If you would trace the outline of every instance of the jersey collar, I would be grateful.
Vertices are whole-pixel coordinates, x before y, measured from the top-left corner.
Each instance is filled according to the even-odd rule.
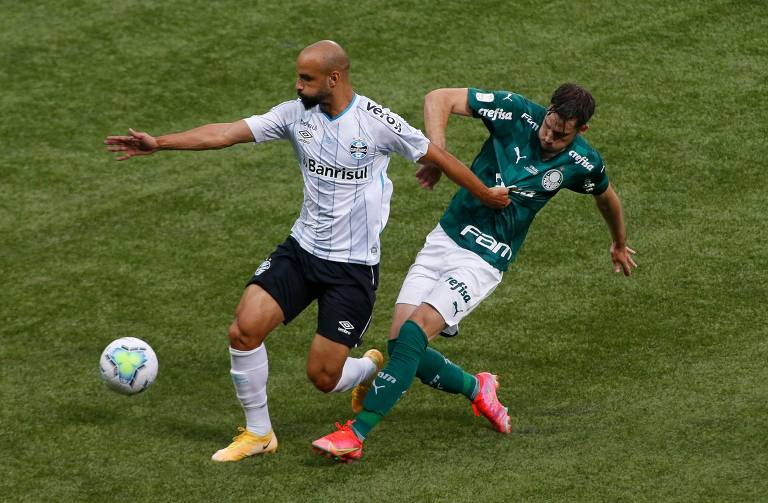
[[[320,111],[329,121],[333,122],[339,119],[347,113],[351,109],[358,99],[358,95],[355,93],[353,93],[353,97],[348,105],[340,114],[335,117],[333,117],[321,110]]]

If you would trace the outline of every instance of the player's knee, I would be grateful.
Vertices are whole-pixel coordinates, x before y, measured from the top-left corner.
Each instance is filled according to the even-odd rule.
[[[228,331],[230,346],[235,349],[243,351],[248,351],[254,349],[260,345],[262,341],[252,331],[245,329],[237,317],[231,324]]]
[[[330,374],[323,371],[314,371],[308,370],[307,375],[309,379],[318,390],[324,393],[329,393],[333,391],[339,380],[339,376]]]

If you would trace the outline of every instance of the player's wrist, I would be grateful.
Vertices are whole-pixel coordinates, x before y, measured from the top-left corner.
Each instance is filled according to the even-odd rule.
[[[169,140],[166,136],[160,136],[155,138],[155,144],[156,144],[154,149],[155,151],[160,150],[170,149],[171,148]]]

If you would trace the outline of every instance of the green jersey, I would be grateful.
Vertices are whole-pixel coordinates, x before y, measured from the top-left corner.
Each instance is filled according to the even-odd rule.
[[[472,163],[471,170],[488,186],[504,185],[512,188],[510,194],[511,204],[502,210],[495,210],[485,206],[462,187],[454,196],[440,221],[441,227],[458,245],[477,254],[498,270],[505,271],[516,256],[536,213],[562,188],[585,194],[600,194],[608,188],[608,181],[602,157],[581,135],[577,135],[573,142],[561,152],[550,159],[542,160],[538,131],[546,113],[546,108],[532,102],[517,94],[504,91],[486,91],[470,88],[468,92],[468,104],[474,116],[481,119],[491,134]]]

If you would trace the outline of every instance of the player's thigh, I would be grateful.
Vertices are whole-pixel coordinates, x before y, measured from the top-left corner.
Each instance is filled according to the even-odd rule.
[[[279,245],[275,251],[260,265],[249,281],[241,305],[244,301],[257,308],[260,302],[251,302],[250,296],[255,296],[257,301],[263,300],[268,304],[264,307],[270,311],[266,314],[272,316],[276,304],[282,314],[282,321],[287,324],[305,309],[315,299],[315,292],[307,279],[303,261],[305,253],[295,241],[289,237],[286,241]],[[250,315],[258,316],[258,312],[249,312]],[[238,307],[238,318],[241,311]],[[249,290],[256,293],[248,294]],[[256,285],[256,289],[250,288]]]
[[[439,256],[440,250],[433,245],[428,240],[427,245],[417,255],[415,263],[410,267],[399,292],[393,314],[389,337],[391,339],[396,339],[402,325],[419,307],[430,292],[434,289],[442,274],[445,265]]]

